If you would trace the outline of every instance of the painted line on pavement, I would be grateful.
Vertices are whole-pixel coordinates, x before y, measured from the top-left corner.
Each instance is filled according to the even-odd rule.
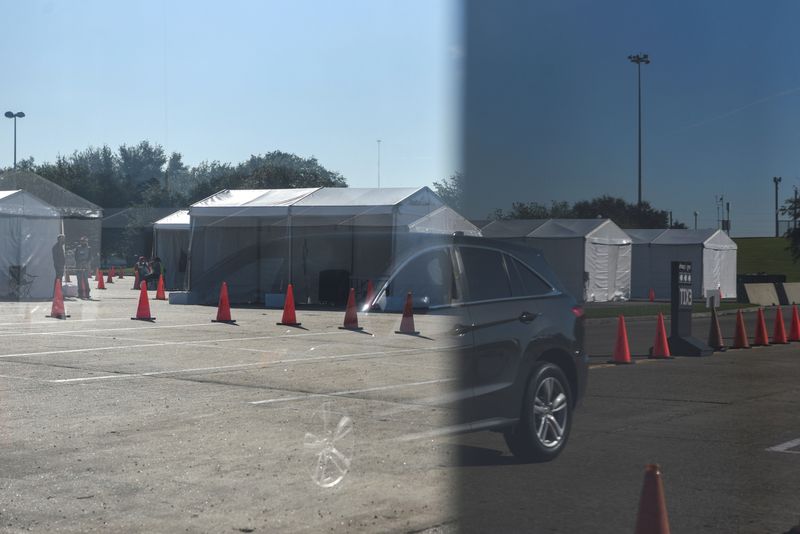
[[[800,438],[799,438],[771,447],[767,448],[766,451],[772,452],[776,452],[794,454],[800,454],[800,450],[789,450],[800,446]]]
[[[248,402],[250,404],[256,405],[267,404],[272,404],[321,397],[336,397],[369,392],[380,391],[440,383],[451,382],[457,380],[454,378],[448,378],[446,379],[440,379],[417,382],[391,385],[360,389],[347,390],[328,393],[310,393],[298,396],[287,397]]]

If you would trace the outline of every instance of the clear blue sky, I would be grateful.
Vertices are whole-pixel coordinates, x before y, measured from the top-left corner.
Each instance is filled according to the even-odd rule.
[[[459,8],[455,2],[430,0],[385,1],[381,0],[224,2],[155,0],[137,2],[0,0],[4,22],[0,38],[3,108],[29,114],[19,124],[19,155],[42,161],[91,145],[134,143],[145,138],[181,152],[189,165],[205,160],[238,162],[253,154],[278,149],[318,158],[322,164],[345,175],[352,186],[377,185],[377,138],[382,139],[382,185],[428,185],[458,169],[462,47]],[[796,24],[800,17],[800,3],[789,0],[753,1],[582,1],[530,2],[530,47],[523,52],[536,119],[530,126],[538,151],[531,169],[531,188],[511,191],[498,202],[506,205],[512,200],[579,200],[605,193],[635,200],[636,162],[635,68],[625,57],[636,52],[649,53],[654,63],[644,67],[645,199],[690,224],[693,210],[700,211],[700,226],[716,226],[715,194],[731,200],[735,235],[768,235],[772,230],[772,175],[783,176],[782,197],[800,182],[800,64]],[[0,133],[0,165],[11,164],[11,124],[8,120]]]

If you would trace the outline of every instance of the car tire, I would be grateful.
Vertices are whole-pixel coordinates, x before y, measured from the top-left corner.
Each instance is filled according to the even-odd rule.
[[[504,432],[505,441],[513,455],[519,460],[525,463],[550,461],[557,457],[564,448],[568,439],[571,426],[573,399],[569,382],[563,372],[557,365],[547,362],[541,362],[535,366],[530,376],[524,397],[520,420],[516,425]]]

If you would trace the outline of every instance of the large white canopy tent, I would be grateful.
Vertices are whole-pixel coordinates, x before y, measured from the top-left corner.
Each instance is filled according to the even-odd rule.
[[[428,187],[416,188],[331,188],[223,191],[190,206],[191,232],[189,276],[191,293],[202,302],[215,302],[220,282],[227,281],[232,302],[262,302],[265,293],[282,294],[291,281],[297,301],[306,303],[339,302],[348,287],[355,287],[362,294],[368,282],[384,274],[397,254],[413,245],[413,233],[450,233],[455,230],[477,235],[479,229],[448,208]]]
[[[68,265],[72,264],[72,253],[82,236],[86,236],[89,241],[93,258],[93,266],[98,266],[101,251],[103,211],[101,207],[58,185],[33,172],[22,170],[13,170],[0,174],[0,190],[24,190],[50,205],[57,210],[62,219],[63,231],[66,237],[66,244]]]
[[[55,279],[55,273],[52,256],[52,248],[62,230],[62,221],[58,210],[49,204],[22,190],[0,191],[0,236],[4,236],[0,241],[0,294],[3,298],[16,300],[52,298]]]
[[[544,220],[499,220],[488,224],[481,230],[484,237],[511,240],[541,250],[545,258],[570,293],[579,301],[598,302],[627,299],[630,295],[631,271],[631,238],[610,219],[548,219]]]
[[[189,210],[179,210],[153,223],[154,255],[160,258],[164,270],[165,286],[167,290],[185,289],[186,269],[188,258],[190,235],[190,221]]]
[[[698,300],[705,297],[706,291],[720,289],[724,298],[736,298],[737,245],[724,231],[716,229],[689,230],[685,229],[634,229],[626,230],[633,240],[633,259],[632,294],[633,298],[648,298],[652,288],[658,300],[670,298],[671,270],[671,261],[691,261],[693,266],[693,297]]]

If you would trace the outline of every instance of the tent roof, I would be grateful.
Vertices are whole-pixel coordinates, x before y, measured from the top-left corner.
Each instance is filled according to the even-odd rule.
[[[414,204],[413,197],[420,197],[422,205],[430,205],[431,196],[437,199],[433,207],[437,208],[444,204],[427,187],[413,188],[349,188],[328,187],[324,188],[245,190],[223,190],[201,201],[191,205],[189,211],[192,216],[245,216],[286,215],[292,206],[292,216],[304,214],[326,216],[379,214],[392,212],[390,208],[406,203]]]
[[[179,210],[165,217],[154,222],[154,227],[167,230],[186,230],[190,229],[190,222],[189,209],[184,210]]]
[[[18,170],[20,171],[10,171],[0,174],[0,190],[14,190],[21,189],[30,193],[54,207],[62,216],[67,217],[101,218],[103,214],[102,208],[93,203],[30,171]]]
[[[511,238],[516,237],[524,237],[548,239],[565,239],[584,238],[596,243],[615,244],[630,244],[632,239],[610,219],[532,219],[530,220],[510,220],[496,221],[483,228],[482,232],[485,237]]]
[[[452,234],[453,232],[460,231],[464,233],[464,235],[477,236],[481,235],[480,229],[448,206],[442,206],[408,225],[410,231],[420,233]]]
[[[736,249],[737,247],[734,241],[724,232],[718,229],[700,229],[696,230],[684,229],[673,229],[653,230],[637,229],[628,231],[636,244],[647,243],[654,245],[702,245],[708,248],[721,250]]]
[[[131,207],[113,210],[106,210],[106,215],[103,219],[102,226],[105,229],[118,228],[137,227],[142,228],[151,226],[156,221],[173,212],[175,208],[147,207]]]
[[[31,194],[22,190],[10,190],[8,191],[0,191],[0,215],[7,216],[21,216],[45,218],[60,218],[60,214],[54,207]]]

